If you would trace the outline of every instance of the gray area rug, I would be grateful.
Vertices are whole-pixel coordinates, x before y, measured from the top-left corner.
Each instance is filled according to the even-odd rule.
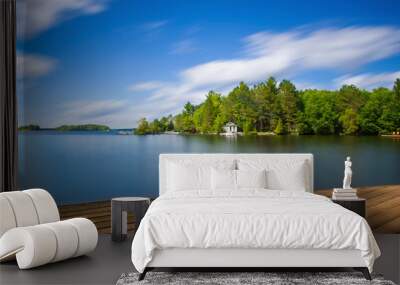
[[[215,285],[248,284],[282,284],[286,285],[299,284],[323,284],[332,285],[363,284],[396,285],[392,281],[384,280],[382,276],[378,275],[372,275],[373,281],[366,280],[361,273],[357,272],[148,272],[144,280],[138,281],[138,273],[132,273],[122,274],[116,285],[126,285],[141,284],[139,285],[154,284],[160,285],[167,284],[177,285],[190,284],[211,284]]]

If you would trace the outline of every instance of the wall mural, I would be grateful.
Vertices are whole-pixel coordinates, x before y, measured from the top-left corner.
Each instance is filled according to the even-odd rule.
[[[340,186],[343,182],[343,162],[348,155],[353,159],[353,187],[400,183],[400,19],[397,14],[400,9],[400,2],[356,1],[348,10],[346,0],[323,4],[319,1],[303,1],[300,7],[293,1],[224,1],[138,1],[52,0],[22,1],[17,2],[18,26],[18,51],[19,147],[19,188],[41,187],[49,190],[60,204],[105,200],[117,196],[158,196],[158,154],[172,152],[278,152],[307,152],[315,155],[315,187],[322,190]],[[387,5],[383,10],[374,7]]]

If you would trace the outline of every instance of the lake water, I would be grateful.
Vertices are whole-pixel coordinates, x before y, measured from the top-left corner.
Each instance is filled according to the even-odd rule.
[[[313,153],[315,161],[315,189],[331,188],[342,184],[345,156],[350,155],[353,161],[353,187],[361,186],[391,184],[400,184],[400,140],[382,137],[320,136],[265,136],[228,138],[220,136],[184,135],[150,135],[146,136],[118,135],[114,132],[70,132],[40,131],[19,133],[19,188],[40,187],[49,190],[59,204],[104,200],[119,196],[142,196],[156,197],[158,192],[158,154],[163,153],[222,153]]]

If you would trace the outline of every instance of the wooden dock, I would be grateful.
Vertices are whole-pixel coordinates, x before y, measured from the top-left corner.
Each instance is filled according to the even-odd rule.
[[[367,217],[367,220],[374,232],[398,234],[400,233],[400,185],[387,185],[385,186],[364,187],[358,189],[358,196],[366,199],[367,209],[366,213]],[[96,202],[59,206],[61,219],[66,219],[76,217],[84,217],[93,221],[98,229],[99,233],[111,233],[111,201],[102,201]],[[131,231],[136,228],[135,219],[132,215],[128,215],[128,230]],[[331,196],[331,190],[319,190],[315,193],[327,196]]]
[[[366,199],[366,219],[374,232],[383,233],[400,234],[400,185],[386,185],[384,186],[363,187],[358,189],[358,196]],[[315,193],[330,197],[332,190],[320,190]]]
[[[110,234],[111,232],[111,201],[101,201],[97,202],[93,202],[78,204],[59,206],[60,215],[62,220],[77,217],[82,217],[87,218],[94,222],[99,232],[99,233]],[[135,227],[135,220],[132,214],[128,214],[128,231],[132,231]]]

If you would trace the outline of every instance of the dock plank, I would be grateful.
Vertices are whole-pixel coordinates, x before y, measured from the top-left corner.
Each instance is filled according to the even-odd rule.
[[[100,233],[105,234],[111,234],[111,205],[110,201],[97,201],[95,202],[90,202],[86,203],[65,205],[59,206],[60,216],[61,220],[63,220],[77,217],[81,217],[89,219],[93,222]],[[130,213],[128,213],[128,227],[127,225],[128,232],[132,232],[136,227],[135,217]]]
[[[382,186],[363,187],[358,188],[358,196],[366,199],[366,219],[374,232],[396,234],[400,234],[400,185],[386,185]],[[332,190],[317,190],[316,194],[324,195],[331,198]]]
[[[382,211],[383,210],[384,210],[395,207],[400,205],[400,194],[399,196],[392,199],[389,199],[380,203],[374,205],[370,205],[369,210],[369,216],[373,217],[372,216],[380,214]]]

